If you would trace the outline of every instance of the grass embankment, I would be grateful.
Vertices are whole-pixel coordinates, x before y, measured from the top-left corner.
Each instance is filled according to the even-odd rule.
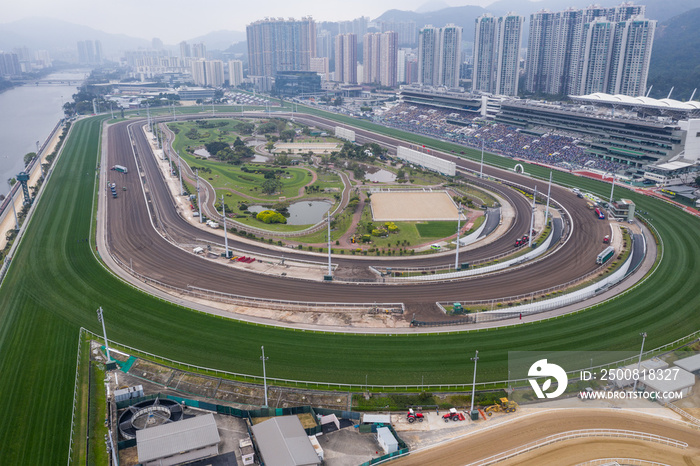
[[[271,377],[365,384],[365,374],[369,384],[420,384],[422,375],[426,384],[471,382],[470,355],[479,349],[478,381],[506,379],[508,350],[633,350],[639,347],[639,331],[647,331],[646,348],[654,348],[700,329],[700,315],[696,308],[700,277],[696,258],[700,256],[700,220],[660,201],[627,191],[617,192],[654,217],[666,251],[657,271],[639,288],[615,300],[585,312],[558,319],[496,330],[438,335],[350,335],[296,331],[245,324],[193,312],[149,296],[115,279],[94,257],[91,244],[82,240],[89,236],[97,157],[100,118],[78,122],[54,173],[0,291],[0,395],[4,402],[4,421],[0,426],[0,450],[6,464],[56,464],[67,459],[77,340],[80,325],[99,333],[94,309],[103,305],[110,339],[193,364],[260,375],[260,345],[266,346],[267,374]],[[553,180],[603,195],[610,190],[607,184],[556,172]],[[530,165],[526,170],[543,179],[550,171]],[[231,292],[246,293],[232,282]]]

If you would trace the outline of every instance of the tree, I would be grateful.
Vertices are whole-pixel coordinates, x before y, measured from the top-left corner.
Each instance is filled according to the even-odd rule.
[[[25,167],[29,165],[29,163],[38,155],[34,152],[30,152],[30,153],[25,154],[24,159],[24,163]]]
[[[281,189],[282,185],[281,181],[275,178],[273,179],[266,179],[262,182],[261,189],[264,194],[273,194],[277,192]]]
[[[287,130],[282,130],[280,133],[280,139],[281,139],[285,141],[289,140],[291,142],[295,141],[294,140],[295,135],[295,131],[290,129],[285,129]]]

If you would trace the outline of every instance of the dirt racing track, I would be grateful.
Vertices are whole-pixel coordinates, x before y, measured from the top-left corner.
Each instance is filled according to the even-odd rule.
[[[552,186],[552,197],[564,207],[571,217],[572,231],[570,238],[557,252],[529,266],[493,275],[475,277],[460,281],[422,284],[361,286],[353,283],[303,281],[273,276],[263,276],[225,266],[193,256],[191,252],[176,247],[164,238],[185,243],[196,238],[222,243],[221,237],[191,225],[177,213],[173,201],[138,123],[123,122],[110,126],[107,141],[107,159],[102,166],[125,165],[129,171],[128,175],[109,172],[109,177],[117,177],[116,184],[126,189],[114,200],[105,188],[100,192],[106,207],[106,238],[112,255],[138,273],[178,288],[198,287],[225,293],[277,300],[359,303],[404,303],[408,314],[415,312],[420,319],[439,320],[445,317],[434,305],[435,301],[489,299],[528,293],[574,280],[595,269],[594,257],[600,250],[600,238],[610,230],[605,223],[594,220],[584,204],[567,189]],[[525,186],[532,191],[538,182],[522,175],[485,167],[484,172]],[[514,238],[521,234],[523,224],[529,224],[529,204],[523,196],[513,196],[520,224],[511,230]],[[376,264],[388,265],[385,258],[365,261],[361,259],[334,258],[339,267]],[[431,265],[450,262],[449,256],[405,259],[405,265]],[[492,256],[513,245],[509,237],[483,248],[479,255]],[[460,160],[459,167],[475,169],[474,164]],[[246,243],[243,247],[263,252],[264,248]],[[228,241],[235,248],[235,239]],[[540,192],[545,185],[540,181]],[[290,252],[286,257],[296,256]]]
[[[110,172],[109,177],[117,177],[117,185],[126,189],[114,200],[105,189],[101,193],[107,209],[107,242],[113,255],[136,272],[178,288],[198,287],[226,293],[276,300],[359,303],[404,303],[407,313],[414,312],[423,319],[441,319],[442,315],[433,304],[437,301],[454,300],[497,299],[502,297],[528,293],[573,280],[595,269],[594,257],[600,250],[600,238],[610,230],[604,222],[595,221],[583,203],[568,190],[552,186],[552,197],[564,207],[570,215],[573,227],[570,239],[555,253],[529,266],[489,276],[478,276],[462,281],[425,284],[364,286],[337,282],[326,283],[292,280],[283,277],[265,276],[231,268],[195,257],[190,252],[176,247],[163,237],[186,243],[197,238],[221,243],[221,237],[191,225],[177,213],[173,201],[138,123],[123,122],[109,127],[107,159],[102,166],[125,165],[129,171],[128,176]],[[512,228],[511,236],[481,249],[479,255],[490,257],[513,245],[513,238],[518,237],[529,220],[529,203],[523,196],[512,196],[519,220],[518,228]],[[524,176],[485,167],[484,172],[533,189],[537,181]],[[333,258],[339,267],[348,266],[386,264],[385,259]],[[406,258],[401,265],[432,265],[449,262],[451,257]],[[240,247],[262,253],[265,248],[246,243]],[[474,169],[474,164],[460,160],[460,167]],[[233,248],[237,247],[235,239],[228,239]],[[290,252],[286,257],[294,258],[297,254]]]
[[[608,458],[624,458],[649,461],[670,465],[700,465],[700,430],[689,424],[666,418],[613,409],[571,409],[553,410],[523,416],[493,428],[480,430],[455,440],[443,443],[431,448],[412,453],[405,457],[391,462],[392,466],[408,466],[429,464],[452,465],[485,465],[489,464],[538,466],[543,465],[576,465],[590,461]],[[570,438],[550,443],[543,441],[553,435]],[[521,452],[529,447],[530,452]]]

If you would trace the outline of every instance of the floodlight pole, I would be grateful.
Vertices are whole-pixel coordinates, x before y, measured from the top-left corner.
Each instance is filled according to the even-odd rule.
[[[484,139],[482,138],[481,157],[480,169],[480,173],[479,178],[482,179],[483,179],[483,167],[484,149]]]
[[[328,247],[328,270],[327,275],[330,276],[332,275],[331,251],[331,238],[330,217],[330,211],[327,216],[327,225]]]
[[[265,357],[264,352],[264,346],[261,346],[262,356],[259,358],[262,360],[263,368],[264,390],[264,406],[268,408],[268,397],[266,379],[266,372],[265,361],[269,359],[269,357]]]
[[[528,246],[531,247],[532,245],[532,232],[534,224],[534,218],[536,206],[536,204],[537,186],[535,186],[533,196],[532,211],[531,216],[530,229],[528,233]]]
[[[547,199],[546,207],[545,220],[545,226],[546,226],[548,222],[549,210],[550,199],[551,189],[552,175],[552,171],[550,171],[550,175],[548,188]]]
[[[460,239],[461,219],[462,207],[461,202],[460,202],[458,210],[458,218],[457,239],[456,247],[455,266],[455,271],[459,270],[458,269],[459,261],[459,253]]]
[[[178,152],[178,167],[180,186],[180,194],[181,196],[184,192],[183,187],[182,177],[181,162],[181,158]]]
[[[196,184],[197,198],[199,217],[199,223],[202,223],[201,205],[200,200],[200,194],[199,183],[198,170],[197,168],[195,175],[196,173]]]
[[[612,203],[613,201],[613,196],[615,184],[615,177],[614,173],[611,173],[612,179],[612,185],[610,197],[609,203]]]
[[[646,331],[639,334],[643,338],[638,361],[637,370],[638,374],[639,374],[641,363],[644,345],[647,335]],[[638,377],[635,377],[634,385],[633,388],[633,392],[636,392],[637,385],[638,381]]]
[[[474,409],[475,387],[476,377],[476,373],[478,357],[478,350],[476,350],[475,355],[473,358],[470,359],[474,361],[474,363],[473,386],[471,399],[470,416],[472,415],[471,414]]]
[[[111,362],[112,360],[108,344],[106,333],[105,325],[102,307],[98,308],[97,313],[98,320],[102,325],[104,339],[107,358],[107,362]]]
[[[228,260],[229,256],[229,252],[227,234],[226,217],[225,210],[224,197],[222,194],[221,199],[222,206],[223,224],[224,228],[225,244],[225,250],[226,256],[225,256]]]

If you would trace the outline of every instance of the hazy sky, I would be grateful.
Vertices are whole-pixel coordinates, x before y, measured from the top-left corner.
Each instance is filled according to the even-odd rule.
[[[351,19],[361,16],[368,16],[373,19],[390,9],[414,10],[432,1],[428,0],[257,0],[250,1],[236,0],[120,0],[113,1],[97,0],[26,0],[6,2],[2,9],[2,22],[10,22],[24,18],[37,16],[55,18],[79,24],[84,24],[109,33],[123,33],[130,36],[150,39],[157,36],[166,43],[173,44],[217,30],[232,30],[245,31],[246,24],[265,17],[300,17],[310,15],[317,21],[334,21]],[[449,6],[472,5],[488,5],[495,0],[437,0]]]

